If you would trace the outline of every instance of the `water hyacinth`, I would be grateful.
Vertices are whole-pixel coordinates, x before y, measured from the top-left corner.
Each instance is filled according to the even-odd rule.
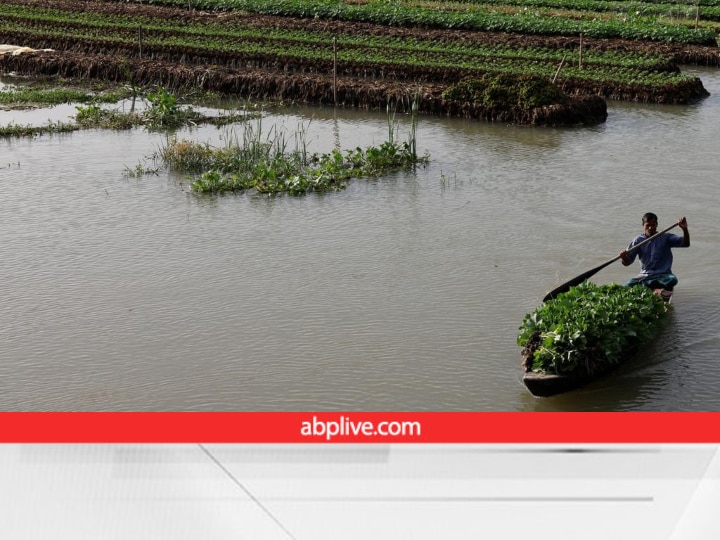
[[[428,163],[428,156],[418,157],[416,151],[417,110],[413,109],[409,140],[401,143],[395,140],[394,114],[389,115],[389,140],[379,145],[342,151],[336,148],[327,153],[309,153],[303,127],[294,135],[296,148],[290,149],[284,133],[274,127],[265,135],[262,129],[262,118],[242,124],[242,135],[227,137],[225,147],[215,148],[206,143],[172,139],[155,157],[171,170],[200,176],[194,178],[190,186],[192,190],[201,193],[237,192],[251,190],[265,194],[287,193],[293,195],[300,195],[312,192],[325,192],[343,189],[351,178],[377,177],[392,172],[411,169],[417,165]]]
[[[350,178],[376,177],[388,172],[411,169],[415,164],[427,162],[427,158],[418,158],[411,153],[411,144],[386,142],[377,147],[359,148],[342,152],[334,148],[330,153],[307,155],[303,152],[297,151],[281,154],[273,153],[273,145],[265,145],[261,147],[262,152],[241,147],[213,149],[204,144],[187,141],[173,141],[161,153],[163,159],[173,170],[196,171],[203,165],[211,167],[190,184],[194,191],[204,193],[235,192],[253,189],[260,193],[277,193],[286,192],[292,195],[299,195],[311,192],[324,192],[343,189]],[[194,161],[187,156],[193,156],[200,161]]]

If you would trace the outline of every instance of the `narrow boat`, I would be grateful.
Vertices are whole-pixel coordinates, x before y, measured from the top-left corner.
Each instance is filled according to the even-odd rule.
[[[561,375],[535,372],[526,372],[523,377],[523,382],[532,395],[539,397],[549,397],[576,389],[593,381],[605,375],[615,369],[620,364],[605,364],[605,367],[592,373],[578,370],[570,374]]]
[[[556,374],[531,371],[532,360],[524,356],[523,363],[525,371],[522,379],[524,384],[532,395],[539,397],[549,397],[579,388],[608,374],[639,352],[640,346],[626,351],[622,361],[616,364],[600,363],[586,362],[583,366],[568,374]],[[655,289],[654,292],[660,296],[665,302],[670,303],[673,295],[673,291],[662,289]],[[595,366],[592,371],[587,370],[590,364]]]

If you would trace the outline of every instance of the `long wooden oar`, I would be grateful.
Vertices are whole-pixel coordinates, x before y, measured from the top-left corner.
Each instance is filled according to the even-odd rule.
[[[582,274],[563,284],[550,292],[543,298],[543,303],[554,298],[561,293],[567,292],[570,288],[578,285],[586,280],[604,268],[621,258],[621,256],[619,255],[604,263]],[[628,253],[636,250],[645,244],[653,240],[660,235],[670,230],[679,225],[679,223],[674,223],[673,225],[661,231],[637,244],[628,250]]]

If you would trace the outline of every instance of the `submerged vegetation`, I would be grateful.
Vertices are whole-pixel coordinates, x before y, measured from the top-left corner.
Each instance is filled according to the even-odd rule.
[[[15,137],[30,137],[38,135],[56,133],[66,133],[75,131],[81,128],[77,124],[62,122],[49,121],[46,125],[42,126],[23,125],[12,123],[5,126],[0,126],[0,137],[10,138]]]
[[[134,105],[128,112],[102,107],[84,93],[29,93],[25,90],[7,90],[0,92],[8,105],[30,100],[26,96],[33,95],[34,104],[44,99],[54,104],[59,96],[65,96],[64,101],[91,102],[87,105],[76,105],[75,123],[52,122],[40,127],[13,125],[0,127],[0,137],[29,136],[91,128],[114,129],[128,129],[141,126],[150,129],[169,131],[200,122],[209,122],[221,125],[232,123],[243,127],[242,137],[227,137],[225,148],[214,148],[209,145],[169,137],[168,144],[152,157],[168,169],[193,176],[191,190],[201,193],[237,192],[249,190],[269,194],[286,193],[294,195],[343,189],[351,178],[377,177],[391,172],[409,170],[428,162],[428,156],[418,156],[416,136],[417,120],[417,94],[411,104],[410,133],[407,142],[397,143],[395,119],[397,108],[388,106],[388,140],[379,145],[342,151],[338,149],[322,154],[308,152],[304,131],[295,133],[296,147],[290,151],[285,134],[274,128],[266,135],[262,130],[262,115],[245,111],[235,111],[221,117],[207,117],[197,112],[190,106],[181,106],[174,95],[161,87],[147,93],[144,98],[146,106],[136,111]],[[158,173],[160,167],[145,167],[140,164],[133,169],[126,168],[126,174],[133,177]]]
[[[90,93],[83,90],[64,88],[11,87],[0,91],[0,105],[11,108],[25,108],[33,106],[47,106],[71,103],[114,103],[125,97],[123,92],[102,93]]]
[[[351,178],[375,177],[392,172],[412,169],[419,164],[426,164],[428,156],[417,156],[416,151],[414,120],[408,142],[396,143],[394,128],[391,124],[388,140],[378,146],[341,151],[337,149],[321,154],[308,152],[303,131],[295,134],[296,147],[290,150],[285,134],[275,128],[265,135],[262,130],[262,119],[255,123],[244,123],[241,137],[227,137],[225,146],[219,149],[192,141],[172,139],[155,156],[166,167],[174,171],[193,175],[194,179],[189,186],[194,192],[207,193],[237,192],[251,190],[265,194],[287,193],[293,195],[301,195],[311,192],[325,192],[343,189]]]
[[[223,125],[234,122],[244,121],[254,116],[250,113],[233,111],[219,116],[209,116],[201,114],[188,105],[181,105],[175,95],[162,88],[158,88],[148,91],[143,99],[145,105],[141,110],[135,108],[135,100],[129,111],[102,107],[101,104],[114,103],[127,96],[125,92],[105,92],[97,94],[74,89],[47,89],[10,87],[0,91],[0,104],[10,108],[44,107],[60,104],[76,104],[75,123],[51,121],[42,126],[35,126],[12,124],[0,127],[0,137],[19,137],[39,135],[49,133],[60,133],[92,128],[111,129],[119,130],[142,126],[148,129],[174,129],[189,125],[204,123]]]
[[[561,375],[581,370],[592,373],[610,364],[618,364],[657,333],[671,307],[649,288],[641,286],[629,287],[616,284],[600,285],[585,282],[580,285],[539,306],[535,311],[526,315],[521,326],[517,342],[522,347],[526,370]]]
[[[212,163],[212,168],[190,184],[194,191],[208,193],[254,190],[260,193],[276,194],[286,192],[292,195],[339,190],[345,187],[350,178],[376,177],[390,172],[409,169],[426,160],[414,158],[407,143],[399,144],[388,142],[364,149],[358,148],[342,152],[334,148],[330,153],[306,155],[301,151],[282,153],[272,145],[261,144],[259,153],[256,145],[249,148],[243,146],[221,149],[210,149],[188,141],[172,142],[162,153],[162,157],[177,170],[176,161],[188,161],[180,154],[188,152],[198,155]]]

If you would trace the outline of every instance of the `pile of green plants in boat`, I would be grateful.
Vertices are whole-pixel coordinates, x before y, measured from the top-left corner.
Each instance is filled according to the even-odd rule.
[[[241,192],[251,190],[264,194],[286,193],[293,195],[342,190],[351,178],[378,177],[392,172],[408,170],[428,162],[428,156],[417,156],[414,123],[408,142],[399,143],[395,139],[394,129],[391,125],[388,140],[380,145],[343,151],[335,149],[328,153],[309,153],[302,131],[295,134],[296,147],[290,151],[285,134],[275,129],[265,136],[262,131],[262,119],[258,119],[256,124],[246,122],[241,136],[227,135],[225,147],[217,147],[189,140],[172,139],[153,157],[171,171],[192,175],[191,190],[201,193]],[[147,170],[140,166],[128,174],[134,175],[150,172],[157,173],[157,169]]]
[[[598,285],[586,281],[540,306],[524,318],[517,341],[518,345],[523,347],[522,354],[525,371],[562,375],[570,374],[579,371],[591,374],[617,365],[634,353],[660,330],[671,307],[649,288],[641,286],[629,287],[616,284]]]

